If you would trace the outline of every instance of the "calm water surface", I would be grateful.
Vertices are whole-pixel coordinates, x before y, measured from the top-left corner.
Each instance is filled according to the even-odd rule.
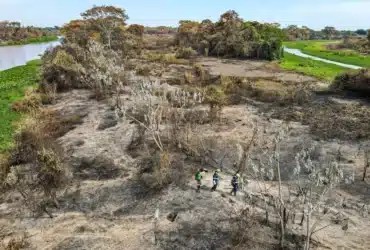
[[[55,42],[50,42],[38,44],[31,44],[15,46],[8,46],[0,47],[0,70],[3,70],[18,66],[24,65],[28,61],[40,58],[40,55],[44,53],[46,49],[59,45],[61,43],[58,41],[53,41]]]

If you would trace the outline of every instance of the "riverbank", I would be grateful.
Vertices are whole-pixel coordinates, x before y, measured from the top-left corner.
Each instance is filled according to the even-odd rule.
[[[11,145],[13,136],[14,128],[14,123],[21,118],[22,114],[11,110],[11,106],[13,102],[22,99],[24,95],[25,88],[34,86],[37,82],[41,61],[39,60],[34,60],[27,63],[26,65],[17,67],[2,71],[0,71],[0,118],[0,152],[3,152]]]
[[[341,41],[325,40],[311,40],[309,41],[294,41],[284,42],[284,44],[287,48],[298,49],[304,53],[312,56],[316,56],[322,58],[338,62],[348,64],[364,67],[370,68],[370,56],[361,55],[357,52],[352,50],[330,50],[326,48],[326,45],[333,43],[338,43]]]
[[[313,76],[320,79],[328,81],[332,81],[336,75],[345,71],[349,69],[336,65],[314,60],[309,58],[306,58],[298,56],[285,52],[284,57],[280,62],[280,66],[282,69],[294,71],[302,73],[308,75]]]
[[[27,39],[20,41],[9,41],[4,43],[0,43],[0,47],[9,46],[19,45],[34,44],[44,43],[49,42],[58,41],[58,36],[44,36],[46,37],[34,38]]]

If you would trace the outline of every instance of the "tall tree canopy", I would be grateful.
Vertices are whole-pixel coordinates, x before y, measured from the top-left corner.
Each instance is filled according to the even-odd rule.
[[[272,23],[246,22],[241,18],[237,12],[230,10],[220,16],[218,22],[214,23],[208,19],[202,21],[201,23],[188,20],[183,20],[179,22],[179,28],[176,37],[176,42],[179,46],[196,48],[199,53],[222,56],[245,57],[266,59],[271,60],[280,58],[282,55],[282,41],[284,38],[284,34],[280,28],[280,24]]]
[[[111,48],[112,38],[113,32],[114,32],[125,26],[127,21],[128,17],[124,9],[112,6],[108,6],[102,5],[104,6],[95,6],[92,8],[85,11],[81,15],[84,20],[89,23],[89,29],[96,32],[100,33],[101,37],[106,44]]]

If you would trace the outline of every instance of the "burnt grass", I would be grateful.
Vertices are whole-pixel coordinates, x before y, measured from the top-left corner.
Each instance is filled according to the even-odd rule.
[[[365,140],[370,139],[370,104],[359,97],[343,93],[339,95],[336,93],[326,93],[318,94],[315,90],[316,82],[291,83],[291,82],[273,78],[268,80],[262,77],[259,77],[251,79],[247,77],[234,76],[228,77],[231,84],[231,90],[224,90],[228,100],[228,105],[236,105],[245,103],[245,98],[255,101],[254,105],[264,114],[273,119],[278,119],[290,122],[299,122],[310,127],[311,134],[318,139],[326,140],[330,139],[351,140]],[[220,74],[210,74],[209,69],[204,68],[204,78],[199,80],[194,72],[194,79],[192,84],[183,84],[184,80],[184,68],[177,67],[173,69],[173,79],[176,79],[176,85],[184,88],[205,86],[210,84],[222,86],[222,78]],[[295,93],[299,93],[303,88],[309,96],[303,100],[298,100],[294,97]],[[343,101],[334,101],[331,99],[337,97]],[[152,69],[157,68],[152,63]],[[222,64],[226,67],[228,64]]]
[[[328,139],[355,140],[365,140],[370,138],[370,109],[368,106],[359,104],[344,104],[327,101],[323,103],[311,103],[300,106],[293,106],[293,105],[282,107],[270,107],[270,117],[276,119],[281,119],[287,121],[300,122],[304,125],[308,125],[310,127],[311,133],[319,139],[327,140]]]

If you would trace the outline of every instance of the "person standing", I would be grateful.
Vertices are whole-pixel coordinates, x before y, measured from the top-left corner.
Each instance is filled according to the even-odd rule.
[[[234,175],[232,179],[231,184],[233,188],[231,192],[231,194],[233,194],[233,192],[235,197],[239,187],[239,184],[240,174],[235,174],[237,175]]]
[[[217,188],[219,184],[220,175],[219,177],[219,175],[220,169],[218,169],[214,172],[213,177],[213,186],[211,190],[213,192],[214,190],[215,192]]]
[[[195,179],[197,183],[197,191],[199,194],[201,186],[202,182],[201,182],[203,177],[202,174],[204,172],[206,172],[206,170],[202,168],[195,174]]]

